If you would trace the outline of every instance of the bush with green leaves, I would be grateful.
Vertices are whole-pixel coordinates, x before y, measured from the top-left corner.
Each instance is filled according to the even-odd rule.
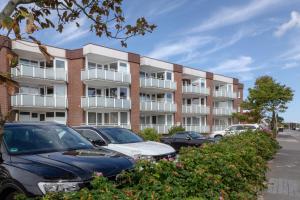
[[[139,132],[139,135],[145,140],[155,141],[159,141],[160,140],[160,136],[158,132],[153,128],[147,128],[143,129],[143,130]]]
[[[155,163],[143,160],[137,163],[135,168],[131,172],[126,172],[120,175],[117,181],[111,182],[103,177],[96,177],[92,183],[92,188],[70,193],[50,194],[46,195],[42,200],[61,200],[66,199],[71,200],[126,199],[185,199],[219,199],[221,195],[225,199],[257,199],[257,194],[265,188],[267,165],[267,161],[271,159],[279,147],[277,142],[266,134],[262,132],[249,132],[238,135],[226,137],[217,143],[211,144],[204,144],[201,148],[195,147],[181,148],[179,160],[177,161],[162,160]]]
[[[185,128],[181,126],[175,126],[171,127],[168,131],[168,135],[174,135],[175,133],[185,131]]]

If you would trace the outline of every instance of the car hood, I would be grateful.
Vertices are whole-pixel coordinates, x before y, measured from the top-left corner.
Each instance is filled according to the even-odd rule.
[[[94,173],[101,173],[107,177],[114,177],[123,170],[127,170],[133,167],[133,162],[127,157],[112,151],[97,149],[90,149],[88,150],[79,150],[59,152],[46,153],[31,155],[25,155],[13,156],[12,162],[13,162],[15,166],[21,168],[44,178],[44,179],[48,179],[87,180],[91,179]]]
[[[106,148],[123,153],[124,154],[133,157],[136,155],[140,155],[153,156],[162,155],[172,153],[176,151],[170,146],[162,143],[150,141],[146,141],[144,142],[131,143],[123,144],[109,144]]]

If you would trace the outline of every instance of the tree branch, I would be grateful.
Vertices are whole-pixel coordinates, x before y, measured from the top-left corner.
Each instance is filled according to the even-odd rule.
[[[13,13],[15,9],[16,9],[18,5],[23,4],[29,4],[35,2],[35,0],[10,0],[3,9],[0,13],[0,21],[1,21],[7,17],[10,17]]]

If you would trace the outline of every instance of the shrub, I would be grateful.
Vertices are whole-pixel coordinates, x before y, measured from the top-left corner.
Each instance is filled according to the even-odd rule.
[[[168,134],[171,135],[173,135],[178,132],[185,131],[185,128],[181,126],[175,126],[171,127],[168,131]]]
[[[225,199],[257,199],[257,193],[265,188],[264,181],[266,180],[267,162],[275,153],[279,147],[277,142],[266,134],[261,132],[249,132],[238,135],[226,137],[217,143],[213,144],[205,144],[201,148],[191,147],[181,149],[179,160],[175,162],[164,160],[154,163],[143,160],[137,163],[135,168],[132,171],[121,174],[117,182],[111,182],[102,177],[97,177],[92,183],[92,188],[65,194],[50,194],[43,198],[45,200],[58,200],[62,199],[77,200],[100,199],[200,199],[217,199],[221,196]]]
[[[153,128],[145,128],[144,130],[140,131],[139,135],[145,140],[155,141],[159,141],[160,140],[160,136],[157,131]]]

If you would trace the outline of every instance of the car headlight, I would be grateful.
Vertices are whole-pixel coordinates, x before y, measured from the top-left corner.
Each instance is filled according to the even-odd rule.
[[[79,182],[39,182],[38,185],[39,188],[43,194],[49,193],[52,192],[68,192],[75,191],[80,189],[79,186]]]

